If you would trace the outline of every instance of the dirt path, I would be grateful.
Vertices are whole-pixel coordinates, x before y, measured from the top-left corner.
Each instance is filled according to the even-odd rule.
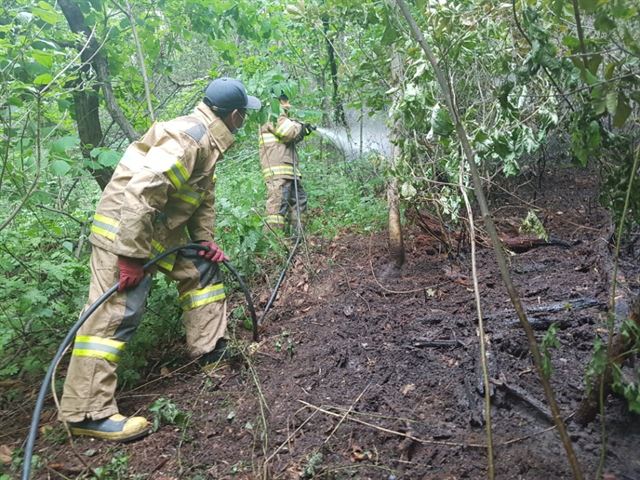
[[[119,399],[123,412],[143,411],[157,397],[166,397],[192,418],[187,429],[165,424],[156,434],[130,445],[114,447],[101,442],[80,439],[75,447],[92,466],[105,465],[118,451],[127,456],[120,468],[132,478],[170,479],[174,478],[253,479],[268,470],[271,479],[486,479],[485,437],[474,306],[468,259],[452,261],[439,252],[436,242],[416,231],[408,237],[408,263],[399,279],[381,279],[386,251],[384,236],[366,237],[347,235],[313,247],[311,266],[300,256],[264,329],[260,346],[245,360],[209,379],[192,367]],[[606,239],[611,227],[605,212],[596,207],[594,181],[566,170],[546,179],[549,198],[537,198],[538,214],[551,234],[571,243],[571,247],[547,246],[510,256],[511,272],[541,339],[550,323],[557,323],[559,348],[552,350],[553,383],[562,412],[568,417],[575,411],[583,389],[583,376],[596,336],[601,335],[609,288]],[[491,376],[495,380],[492,413],[498,479],[550,479],[571,478],[563,449],[548,417],[541,388],[528,355],[525,335],[519,328],[489,249],[478,252],[482,303],[490,342]],[[616,398],[607,404],[609,445],[606,470],[619,479],[640,479],[640,421]],[[569,422],[569,430],[587,479],[594,477],[599,455],[599,422],[584,429]],[[50,470],[42,475],[55,478],[54,470],[72,478],[82,467],[66,446],[41,440],[40,445]],[[510,195],[502,194],[492,198],[498,221],[503,226],[526,215],[528,207]],[[640,283],[637,270],[628,272],[629,286],[637,291]],[[530,199],[532,194],[521,188],[519,197]]]

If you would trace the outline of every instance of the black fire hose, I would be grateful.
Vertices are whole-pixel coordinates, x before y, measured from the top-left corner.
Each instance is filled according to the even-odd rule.
[[[68,332],[53,358],[46,373],[37,398],[28,435],[25,446],[25,452],[23,462],[22,480],[29,480],[30,476],[32,458],[42,409],[47,391],[51,382],[55,368],[66,350],[73,340],[77,332],[91,314],[107,300],[111,295],[117,291],[119,286],[118,282],[101,295],[96,302],[87,308]],[[253,332],[253,340],[258,342],[258,321],[250,294],[240,274],[231,263],[226,260],[222,262],[229,271],[235,276],[244,292],[248,307],[252,318]],[[209,250],[206,246],[195,244],[187,244],[182,246],[171,248],[144,264],[143,269],[146,270],[162,259],[176,252],[184,249]]]

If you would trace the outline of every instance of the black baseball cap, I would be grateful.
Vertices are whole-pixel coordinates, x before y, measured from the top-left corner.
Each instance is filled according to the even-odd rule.
[[[242,82],[232,78],[222,77],[212,81],[206,88],[204,101],[210,108],[220,111],[231,111],[237,109],[248,109],[259,110],[261,107],[261,101],[256,97],[247,95],[246,90]]]

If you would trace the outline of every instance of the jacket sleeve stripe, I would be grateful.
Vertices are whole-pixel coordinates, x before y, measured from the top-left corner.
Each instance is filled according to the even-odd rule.
[[[202,195],[197,192],[191,188],[187,185],[183,185],[183,187],[178,191],[170,195],[171,197],[180,199],[181,200],[197,207],[202,203]]]
[[[109,239],[114,240],[119,230],[119,224],[117,220],[99,214],[95,214],[90,230],[95,234],[100,235]]]
[[[172,271],[177,257],[175,253],[174,253],[158,261],[157,265],[163,268],[168,271]],[[157,241],[152,239],[151,244],[151,252],[154,257],[162,253],[166,250],[164,246]]]
[[[186,184],[190,176],[189,171],[179,162],[175,162],[166,173],[171,182],[176,189],[176,190],[180,190],[183,185]]]
[[[294,122],[289,119],[285,119],[282,123],[276,130],[276,135],[280,137],[283,137],[289,134],[289,133],[295,126]]]
[[[259,140],[259,145],[277,143],[279,143],[279,139],[273,134],[269,133],[264,133],[260,135]]]

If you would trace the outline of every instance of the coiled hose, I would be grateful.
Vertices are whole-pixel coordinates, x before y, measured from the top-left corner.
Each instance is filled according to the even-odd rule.
[[[77,321],[70,329],[59,347],[50,364],[44,378],[35,404],[28,436],[26,441],[24,454],[22,480],[30,480],[31,464],[41,413],[46,395],[55,369],[66,349],[70,345],[79,329],[89,317],[99,307],[114,293],[118,290],[119,282],[118,282],[101,295],[96,301],[83,312]],[[240,274],[230,262],[226,260],[222,262],[225,266],[236,278],[244,294],[252,318],[253,340],[258,342],[258,321],[250,293]],[[171,248],[144,264],[143,269],[146,270],[162,259],[180,250],[187,249],[208,251],[209,247],[197,244],[187,244],[182,246]]]

